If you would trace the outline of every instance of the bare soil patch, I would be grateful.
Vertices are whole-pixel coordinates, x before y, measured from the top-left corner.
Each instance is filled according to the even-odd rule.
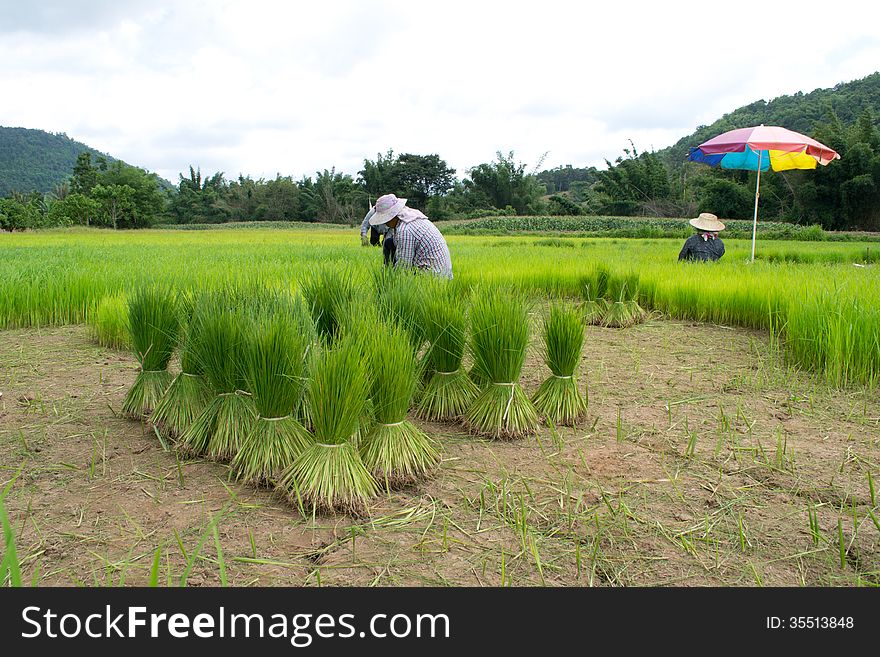
[[[808,374],[787,369],[762,334],[726,327],[657,320],[624,330],[589,328],[581,377],[589,392],[589,415],[578,427],[543,428],[537,436],[515,442],[495,442],[470,436],[457,425],[422,423],[444,446],[444,459],[439,475],[425,484],[378,499],[366,519],[305,517],[270,492],[230,482],[226,465],[182,458],[164,449],[152,429],[119,416],[122,402],[138,368],[131,355],[96,347],[83,326],[0,331],[0,489],[14,479],[6,499],[25,578],[45,585],[146,584],[157,547],[160,553],[160,582],[177,584],[191,560],[188,586],[220,583],[220,562],[210,523],[215,522],[230,585],[757,585],[853,585],[880,582],[880,510],[869,489],[868,472],[880,490],[880,399],[876,390],[830,390]],[[522,379],[529,395],[547,374],[537,351],[530,356]],[[811,509],[817,520],[816,532],[809,527]]]

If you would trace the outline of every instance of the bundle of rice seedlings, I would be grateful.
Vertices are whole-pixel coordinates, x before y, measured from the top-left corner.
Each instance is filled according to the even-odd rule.
[[[104,296],[98,303],[89,317],[89,323],[91,327],[92,336],[100,346],[115,349],[127,349],[131,348],[130,339],[130,334],[128,326],[128,303],[126,297],[122,294]]]
[[[351,439],[358,425],[370,388],[369,364],[351,339],[339,339],[333,348],[324,350],[316,361],[314,369],[305,387],[313,423],[312,442],[284,472],[278,485],[292,503],[316,513],[348,512],[358,514],[364,511],[369,500],[378,494],[377,484],[366,468],[356,446]]]
[[[380,312],[385,319],[395,322],[405,330],[408,341],[414,353],[419,353],[426,341],[426,331],[424,309],[428,294],[429,279],[417,271],[394,268],[384,268],[375,274],[375,278]]]
[[[229,298],[216,293],[205,298],[196,309],[192,319],[195,357],[214,393],[213,397],[204,410],[181,436],[181,448],[198,455],[207,455],[220,460],[227,460],[234,457],[248,433],[256,415],[253,399],[247,390],[242,368],[242,352],[250,322],[241,311],[232,308]]]
[[[615,277],[609,280],[608,290],[609,302],[604,316],[602,322],[602,326],[613,328],[624,328],[632,325],[636,319],[632,305],[629,303],[630,299],[628,292],[628,282],[626,278],[622,277]]]
[[[626,277],[627,285],[626,289],[627,301],[626,301],[632,320],[632,324],[643,322],[647,314],[643,308],[639,305],[640,289],[640,276],[636,273],[631,273]]]
[[[185,432],[206,407],[212,396],[212,392],[206,381],[195,354],[194,341],[191,322],[183,329],[180,347],[180,358],[181,372],[177,374],[156,406],[151,416],[151,422],[161,428],[173,438],[177,438]]]
[[[379,326],[374,334],[370,360],[372,384],[372,398],[375,423],[360,444],[360,452],[366,467],[378,481],[383,482],[387,490],[413,484],[427,476],[439,463],[440,455],[436,444],[423,432],[407,419],[407,413],[418,386],[417,356],[411,350],[405,331],[399,327],[388,323]]]
[[[568,305],[553,304],[544,322],[543,333],[545,350],[543,359],[553,374],[543,382],[532,399],[539,412],[554,423],[563,424],[573,424],[587,409],[587,400],[581,395],[577,380],[577,367],[581,358],[581,352],[584,340],[584,329],[580,315],[576,309]]]
[[[243,356],[245,375],[258,414],[231,465],[236,478],[258,484],[268,482],[292,463],[297,456],[308,446],[310,439],[307,431],[293,414],[304,392],[303,369],[308,337],[298,330],[296,322],[290,315],[267,316],[256,324],[253,335],[249,337]]]
[[[496,438],[512,439],[536,431],[539,414],[518,383],[527,352],[529,335],[529,322],[528,311],[523,297],[510,291],[487,290],[475,296],[471,309],[471,348],[476,370],[489,381],[485,388],[471,404],[465,415],[465,424],[472,432]]]
[[[595,281],[591,280],[584,284],[584,300],[581,305],[581,314],[584,322],[589,325],[601,325],[607,309],[607,301],[601,296],[597,294],[598,287]]]
[[[346,307],[359,294],[351,272],[325,267],[305,276],[301,282],[301,289],[319,334],[327,343],[331,343],[336,337],[343,319]]]
[[[126,416],[139,419],[149,414],[158,403],[173,378],[167,369],[177,344],[179,328],[179,317],[175,298],[170,291],[157,287],[145,287],[136,291],[129,301],[128,312],[128,323],[131,345],[140,364],[141,369],[123,404],[123,412]]]
[[[424,310],[426,333],[429,344],[427,355],[427,366],[430,376],[422,392],[417,409],[419,417],[435,421],[456,419],[462,416],[480,391],[463,367],[463,360],[467,338],[467,318],[464,305],[448,284],[443,291],[438,287],[427,301]]]

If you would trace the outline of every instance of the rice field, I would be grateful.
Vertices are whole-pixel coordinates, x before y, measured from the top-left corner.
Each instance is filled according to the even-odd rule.
[[[726,256],[713,267],[678,264],[679,240],[536,239],[526,238],[450,236],[456,280],[467,286],[504,285],[537,296],[584,298],[586,284],[599,264],[616,276],[638,275],[638,299],[642,307],[675,318],[761,329],[771,333],[798,366],[818,369],[832,385],[876,384],[880,366],[880,279],[876,265],[880,251],[875,244],[796,242],[759,244],[757,263],[747,263],[748,241],[728,239]],[[295,231],[145,231],[126,233],[75,230],[0,236],[0,328],[30,327],[106,321],[107,309],[116,297],[151,282],[183,289],[209,289],[232,285],[296,289],[304,274],[320,266],[345,268],[356,279],[367,280],[379,260],[375,252],[359,246],[355,229],[332,228]],[[108,333],[107,341],[117,345],[121,337]]]
[[[314,564],[300,583],[321,585],[323,555],[350,541],[353,561],[359,535],[371,534],[369,563],[390,559],[383,568],[339,565],[335,584],[363,583],[363,570],[375,573],[375,583],[518,584],[620,584],[721,583],[879,584],[880,526],[874,484],[880,453],[876,437],[880,416],[880,279],[873,244],[796,242],[759,245],[759,261],[748,264],[749,241],[728,240],[725,259],[712,265],[677,263],[680,241],[450,236],[455,282],[389,274],[377,250],[360,246],[355,229],[313,228],[301,231],[150,231],[123,233],[77,230],[0,236],[0,389],[18,391],[0,398],[0,412],[15,422],[0,429],[0,452],[8,464],[2,477],[5,545],[26,545],[5,553],[0,578],[16,584],[24,570],[39,584],[46,541],[36,518],[23,525],[56,465],[75,507],[83,497],[78,528],[99,490],[115,496],[106,453],[131,453],[134,476],[155,483],[138,488],[171,523],[179,552],[152,537],[165,524],[121,505],[124,522],[147,523],[123,560],[114,533],[69,532],[79,540],[103,542],[104,578],[152,582],[186,580],[196,563],[207,578],[258,572],[255,582],[294,583],[276,571]],[[275,530],[310,535],[320,554],[286,562],[276,548]],[[187,489],[207,521],[183,521],[178,495]],[[245,514],[250,557],[238,530],[219,531],[221,520]],[[427,549],[435,571],[428,575],[402,554]],[[60,399],[55,391],[98,374],[100,383]],[[49,583],[80,577],[83,566],[52,568]],[[221,537],[231,544],[241,570],[224,560]],[[456,542],[467,553],[468,574],[457,571]],[[780,537],[769,548],[762,532],[775,523]],[[193,470],[213,472],[214,482],[193,483]],[[704,514],[688,501],[711,491]],[[196,556],[212,535],[217,556]],[[179,535],[177,526],[196,532],[196,548]],[[798,412],[806,418],[798,431],[785,424]],[[273,518],[257,540],[253,521]],[[61,462],[45,464],[35,442]],[[612,479],[595,469],[612,458]],[[646,486],[661,486],[662,498],[650,498]],[[771,564],[792,560],[777,578]],[[381,538],[381,523],[389,523],[390,543]],[[789,555],[785,533],[800,546]],[[680,517],[693,527],[671,529]],[[140,463],[146,450],[156,467]],[[667,396],[657,416],[658,394]]]

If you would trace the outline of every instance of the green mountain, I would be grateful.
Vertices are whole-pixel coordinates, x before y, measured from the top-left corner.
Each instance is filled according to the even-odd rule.
[[[52,191],[57,185],[65,181],[70,177],[78,155],[87,150],[93,157],[102,156],[110,163],[115,159],[72,139],[61,133],[50,133],[41,130],[0,126],[0,197],[8,196],[12,191],[27,193],[35,190],[44,193]]]
[[[769,101],[759,100],[726,114],[708,126],[701,126],[693,133],[681,139],[672,146],[656,152],[673,169],[679,169],[686,160],[688,149],[729,130],[765,124],[781,126],[810,136],[818,124],[828,122],[832,110],[843,125],[853,124],[867,108],[872,110],[875,117],[880,117],[880,71],[861,79],[839,84],[827,89],[817,89],[808,93],[800,92],[775,98]]]

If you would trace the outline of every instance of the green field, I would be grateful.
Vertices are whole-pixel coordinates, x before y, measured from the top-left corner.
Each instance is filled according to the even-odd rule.
[[[157,371],[123,346],[131,340],[122,322],[136,293],[158,282],[160,291],[230,288],[243,299],[295,298],[315,285],[314,273],[339,270],[358,296],[357,335],[369,336],[378,297],[372,288],[382,267],[380,249],[361,247],[356,229],[310,225],[291,229],[114,232],[82,229],[0,235],[0,510],[6,512],[0,584],[87,585],[219,585],[646,586],[675,585],[880,586],[880,507],[877,502],[880,422],[880,276],[873,242],[758,242],[758,261],[749,264],[750,241],[726,239],[727,253],[718,264],[677,263],[681,239],[608,239],[532,235],[504,236],[451,235],[448,239],[458,286],[450,286],[473,327],[476,306],[466,296],[497,290],[528,307],[527,350],[518,382],[525,396],[534,397],[550,378],[541,331],[546,309],[560,298],[584,314],[602,276],[611,290],[638,280],[638,302],[647,312],[640,323],[623,329],[586,325],[582,352],[557,379],[574,373],[587,410],[571,427],[542,419],[532,432],[505,441],[453,419],[426,419],[404,405],[375,420],[390,429],[406,419],[435,442],[431,475],[399,490],[373,490],[361,515],[324,515],[307,510],[289,489],[286,495],[242,478],[237,459],[194,452],[154,423],[130,418],[129,394],[143,371]],[[283,420],[289,401],[260,412],[267,421]],[[187,370],[181,342],[168,375]],[[244,360],[219,348],[218,368]],[[388,348],[374,335],[364,360]],[[491,380],[515,378],[516,366]],[[471,349],[461,371],[476,362]],[[343,389],[354,383],[336,372]]]
[[[875,265],[880,251],[874,243],[759,242],[757,263],[747,263],[750,246],[748,240],[726,240],[727,252],[722,261],[710,266],[677,263],[680,240],[469,236],[449,236],[456,279],[468,285],[504,284],[541,296],[581,297],[594,268],[600,264],[616,275],[638,274],[641,306],[673,317],[768,330],[798,365],[824,373],[833,385],[874,384],[880,372],[880,276]],[[257,283],[294,289],[301,274],[321,266],[344,268],[365,281],[381,258],[376,250],[360,247],[356,229],[309,227],[305,229],[272,231],[246,230],[109,232],[92,229],[0,235],[0,327],[27,327],[87,322],[102,297],[128,291],[148,282],[165,282],[181,288]]]

